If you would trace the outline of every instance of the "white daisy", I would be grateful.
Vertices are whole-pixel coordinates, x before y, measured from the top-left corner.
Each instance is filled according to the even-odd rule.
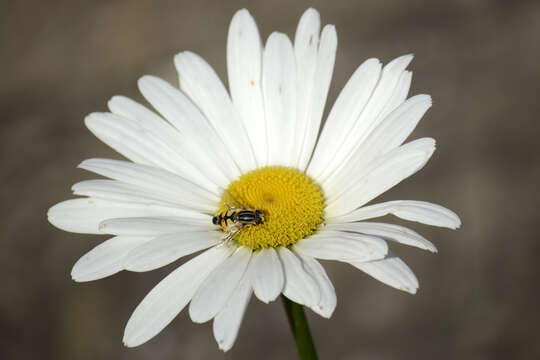
[[[72,186],[74,194],[86,197],[64,201],[49,209],[49,221],[58,228],[71,232],[114,235],[82,257],[71,271],[74,281],[89,281],[105,277],[122,270],[141,272],[156,269],[195,252],[208,249],[179,267],[154,287],[136,308],[125,329],[124,342],[128,347],[140,345],[158,334],[189,302],[189,314],[194,322],[213,320],[214,335],[221,349],[228,350],[233,345],[252,292],[263,302],[273,301],[281,294],[325,317],[330,317],[336,305],[336,295],[331,282],[317,259],[344,261],[390,286],[415,294],[419,281],[405,263],[389,251],[387,240],[436,252],[435,245],[406,227],[364,220],[391,214],[407,220],[456,229],[461,222],[454,212],[432,203],[404,200],[365,205],[424,166],[435,149],[435,140],[426,137],[403,144],[432,103],[429,95],[407,97],[412,75],[406,68],[413,56],[401,56],[383,67],[378,59],[369,59],[360,65],[339,95],[320,134],[321,120],[333,69],[338,38],[334,26],[326,25],[321,31],[318,11],[309,8],[300,19],[293,43],[283,33],[272,33],[263,47],[255,21],[246,9],[238,11],[232,19],[226,47],[230,95],[210,65],[193,52],[182,52],[174,58],[180,81],[180,90],[154,76],[144,76],[138,82],[140,91],[157,113],[126,97],[116,96],[107,103],[111,112],[90,114],[84,122],[97,137],[131,161],[91,159],[82,162],[79,167],[110,179],[83,181]],[[225,206],[232,200],[243,208],[260,211],[264,217],[262,223],[238,227],[230,242],[221,241],[231,228],[213,225],[212,216],[232,214]]]

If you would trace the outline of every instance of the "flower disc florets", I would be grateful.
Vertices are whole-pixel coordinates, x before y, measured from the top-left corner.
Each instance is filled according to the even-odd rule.
[[[282,166],[268,166],[256,169],[244,174],[237,180],[231,182],[222,197],[220,211],[227,211],[227,205],[262,211],[264,215],[264,220],[262,224],[246,226],[234,236],[234,240],[240,245],[256,249],[291,245],[315,232],[324,220],[324,212],[325,202],[322,190],[313,180],[299,170]]]

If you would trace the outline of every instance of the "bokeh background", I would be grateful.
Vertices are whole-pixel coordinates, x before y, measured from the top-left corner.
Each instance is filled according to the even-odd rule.
[[[229,353],[220,353],[212,337],[211,324],[193,324],[185,311],[151,342],[131,350],[122,346],[123,329],[131,313],[148,291],[178,264],[144,274],[124,273],[92,283],[74,283],[69,276],[72,264],[104,238],[66,233],[52,227],[45,218],[48,207],[70,197],[70,185],[93,176],[75,168],[81,160],[92,157],[119,157],[90,134],[83,125],[83,117],[92,111],[105,111],[108,98],[119,93],[141,100],[135,82],[143,74],[155,74],[177,84],[172,58],[176,52],[189,49],[204,56],[226,82],[225,46],[229,22],[236,9],[246,6],[257,19],[264,39],[275,29],[293,36],[299,16],[309,5],[320,9],[323,23],[336,24],[340,41],[328,104],[332,103],[356,66],[369,57],[379,57],[384,63],[399,55],[414,52],[412,93],[430,93],[435,101],[412,137],[432,136],[438,140],[438,149],[426,168],[384,195],[381,199],[419,199],[443,204],[459,213],[464,223],[459,232],[408,223],[438,246],[438,255],[397,245],[392,248],[405,259],[420,279],[421,287],[415,297],[387,287],[345,264],[325,263],[338,294],[338,306],[330,321],[308,313],[321,359],[528,359],[540,358],[539,274],[540,243],[538,238],[540,161],[540,2],[472,0],[448,1],[386,1],[376,0],[321,2],[283,1],[1,1],[0,6],[0,165],[1,242],[0,359],[295,359],[297,355],[280,301],[267,306],[252,299],[235,346]]]

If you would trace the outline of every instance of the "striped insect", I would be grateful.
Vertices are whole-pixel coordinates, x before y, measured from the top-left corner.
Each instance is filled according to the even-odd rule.
[[[221,227],[225,234],[223,238],[223,243],[229,243],[243,228],[250,226],[255,226],[263,223],[265,219],[264,214],[261,210],[246,208],[239,206],[232,206],[227,203],[225,203],[227,210],[219,212],[219,213],[212,217],[212,223]],[[232,196],[229,192],[227,196],[233,199],[236,204],[239,204]]]

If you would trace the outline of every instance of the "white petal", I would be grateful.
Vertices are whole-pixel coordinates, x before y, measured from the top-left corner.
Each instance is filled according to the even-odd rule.
[[[358,180],[358,169],[364,168],[374,159],[387,153],[402,144],[414,129],[424,114],[431,106],[431,97],[427,95],[418,95],[411,98],[401,105],[381,122],[352,155],[348,160],[340,165],[323,183],[324,187],[330,193],[335,193],[339,189],[347,188]]]
[[[306,269],[317,283],[321,293],[321,298],[318,304],[310,308],[318,314],[326,318],[330,318],[334,311],[337,303],[336,293],[332,283],[328,277],[323,267],[318,261],[311,257],[300,254],[298,254]]]
[[[380,75],[381,69],[381,64],[378,59],[368,59],[358,67],[345,86],[339,95],[329,114],[321,133],[318,143],[308,170],[308,174],[314,178],[320,179],[322,175],[331,163],[337,152],[358,122],[358,118],[364,109],[370,98],[374,90]]]
[[[163,129],[159,133],[159,125],[133,121],[121,116],[109,113],[92,113],[85,118],[85,122],[87,126],[98,138],[129,159],[137,163],[161,168],[187,178],[210,189],[216,186],[209,183],[208,178],[201,175],[198,169],[189,164],[176,150],[179,142],[171,142],[168,137],[163,137],[164,133],[167,129]],[[161,124],[168,129],[170,133],[176,131],[169,126]],[[152,128],[144,127],[154,125],[156,131]]]
[[[326,25],[322,31],[317,58],[317,65],[313,89],[311,96],[310,113],[310,119],[306,131],[301,151],[300,160],[298,166],[300,169],[305,170],[313,153],[318,134],[321,126],[321,122],[326,102],[334,67],[337,45],[337,34],[334,25]]]
[[[302,73],[308,75],[305,79],[311,78],[314,72],[316,64],[316,58],[319,39],[320,25],[320,16],[317,10],[309,7],[302,15],[299,21],[295,34],[294,45],[295,53],[297,60],[297,64],[305,64],[306,66],[311,68],[312,70],[302,69]],[[299,76],[299,79],[305,77]],[[301,66],[299,66],[300,71]]]
[[[265,112],[268,140],[268,164],[291,166],[296,160],[299,151],[299,147],[295,132],[296,128],[296,67],[294,53],[291,42],[286,35],[275,32],[270,35],[264,48],[263,61],[263,73],[262,84],[265,108]]]
[[[153,270],[171,263],[182,257],[215,245],[219,242],[219,238],[208,232],[197,232],[189,231],[184,232],[161,235],[129,252],[124,261],[123,265],[126,270],[141,272]]]
[[[406,67],[412,59],[412,55],[406,55],[393,60],[384,67],[376,87],[369,101],[362,110],[353,127],[347,134],[345,138],[342,142],[338,142],[339,146],[336,155],[323,172],[318,178],[325,178],[335,170],[341,163],[346,161],[365,140],[371,132],[383,119],[381,115],[392,100],[396,87],[401,84],[399,80]]]
[[[183,156],[187,160],[198,169],[209,179],[221,187],[226,187],[231,180],[237,178],[240,173],[226,147],[210,123],[190,100],[179,90],[160,78],[149,76],[145,76],[138,80],[139,89],[144,96],[182,135],[181,141],[175,143],[175,147]]]
[[[75,264],[72,270],[71,275],[73,279],[78,282],[90,281],[100,279],[114,274],[122,270],[124,260],[128,252],[134,248],[151,240],[151,237],[127,237],[121,236],[119,237],[114,237],[103,242],[81,257]]]
[[[142,132],[139,124],[130,121],[114,114],[106,113],[92,113],[85,118],[85,124],[92,133],[102,141],[130,160],[138,163],[166,168],[171,171],[169,165],[161,156],[159,149],[154,150],[157,145],[155,139],[151,139]]]
[[[296,59],[297,75],[297,116],[298,122],[305,126],[309,124],[311,108],[311,97],[315,80],[315,74],[317,66],[317,61],[320,25],[320,15],[315,9],[310,8],[305,11],[300,20],[296,31],[294,43],[294,51]],[[298,135],[305,135],[306,128],[301,128],[302,132]],[[303,139],[303,136],[298,138]]]
[[[388,101],[384,108],[379,116],[382,118],[384,118],[393,111],[406,100],[410,87],[412,79],[412,72],[408,71],[403,71],[400,76],[397,84],[391,97]]]
[[[220,199],[215,195],[177,175],[164,170],[140,164],[110,159],[89,159],[82,162],[78,167],[106,177],[144,188],[157,194],[169,197],[170,200],[187,207],[208,212],[214,212]]]
[[[107,200],[132,203],[152,205],[157,205],[176,208],[186,208],[176,202],[167,194],[154,191],[138,186],[121,182],[116,180],[102,179],[94,179],[92,180],[87,180],[74,184],[72,187],[73,194],[92,197]]]
[[[317,283],[310,274],[304,267],[300,259],[292,252],[285,247],[281,247],[279,250],[279,255],[282,262],[285,276],[285,283],[283,293],[289,299],[297,303],[311,307],[319,305],[321,294]]]
[[[419,286],[417,278],[409,267],[399,258],[392,254],[390,254],[384,259],[375,261],[358,263],[351,262],[352,265],[378,280],[390,286],[410,293],[415,294]]]
[[[282,290],[284,285],[284,279],[283,268],[276,251],[272,248],[267,248],[254,253],[250,265],[252,278],[251,279],[253,289],[257,298],[266,303],[273,301],[278,297]]]
[[[246,272],[240,281],[238,285],[224,307],[215,317],[213,323],[213,333],[220,349],[227,352],[232,346],[236,340],[241,323],[250,299],[252,292],[249,279],[250,275]]]
[[[186,130],[195,127],[203,127],[207,125],[205,129],[211,129],[206,120],[189,100],[184,101],[188,104],[183,108],[184,112],[180,114],[190,118],[189,126],[185,126],[182,134],[173,126],[178,126],[183,118],[179,116],[175,116],[170,124],[155,113],[144,106],[124,96],[113,96],[107,104],[111,112],[136,122],[147,132],[153,133],[175,154],[169,154],[175,165],[175,172],[179,175],[202,186],[211,191],[215,188],[215,176],[211,174],[202,175],[206,168],[200,166],[203,161],[198,157],[207,149],[213,149],[217,147],[217,142],[213,141],[215,134],[205,131],[199,131],[198,134],[204,134],[205,146],[197,146],[200,137],[194,136]],[[157,92],[160,102],[165,102],[168,98],[161,92]],[[140,85],[145,82],[145,78],[158,79],[149,76],[139,79],[139,87],[147,89]],[[222,149],[218,149],[217,153],[223,153]],[[185,98],[178,90],[174,89],[178,93]],[[162,80],[157,79],[162,83],[167,83]]]
[[[237,249],[235,253],[214,270],[201,285],[197,292],[190,303],[189,312],[192,321],[199,323],[205,322],[211,319],[222,310],[230,296],[231,296],[245,272],[251,257],[251,249],[243,246]]]
[[[320,125],[322,115],[332,74],[337,44],[337,36],[333,26],[328,26],[324,28],[320,44],[319,43],[320,21],[319,13],[314,9],[310,8],[303,13],[297,28],[294,44],[297,72],[297,136],[301,145],[297,164],[297,168],[304,170],[311,156]]]
[[[194,211],[188,210],[149,204],[124,203],[93,198],[82,198],[69,200],[59,203],[50,208],[47,215],[50,223],[63,230],[78,233],[99,234],[103,234],[99,229],[99,224],[103,221],[107,219],[123,217],[147,217],[162,216],[183,217],[192,215]]]
[[[354,223],[332,223],[327,225],[327,228],[332,230],[349,231],[382,237],[387,240],[394,241],[403,244],[413,246],[433,252],[437,252],[435,245],[417,233],[412,230],[402,226],[392,224],[363,222],[356,222]]]
[[[245,8],[236,12],[231,22],[229,29],[227,47],[227,67],[232,100],[241,116],[253,147],[257,162],[261,166],[266,164],[267,158],[267,148],[266,129],[263,98],[261,86],[262,76],[262,45],[257,26],[253,18]]]
[[[382,71],[381,76],[373,95],[365,109],[362,113],[358,120],[360,126],[358,129],[356,141],[360,143],[383,119],[382,115],[387,111],[389,112],[393,110],[393,106],[399,105],[393,96],[400,91],[398,90],[402,85],[402,75],[413,58],[413,54],[408,54],[397,58],[385,65]],[[355,141],[354,134],[350,139],[353,144]]]
[[[456,229],[461,226],[461,222],[458,216],[452,211],[442,206],[428,202],[408,200],[399,200],[395,201],[390,201],[363,207],[356,210],[342,217],[333,218],[328,220],[339,222],[348,222],[359,221],[384,216],[388,214],[392,214],[398,217],[406,220],[419,222],[425,224],[434,226],[445,227],[452,229]]]
[[[435,150],[435,140],[428,138],[423,138],[408,143],[397,148],[380,158],[374,160],[371,165],[364,169],[363,173],[358,175],[358,181],[348,188],[342,190],[341,194],[329,194],[329,204],[326,209],[327,215],[330,218],[340,216],[348,213],[363,205],[378,196],[421,169],[427,162]]]
[[[131,120],[141,125],[145,129],[154,133],[164,140],[169,140],[173,143],[178,143],[181,139],[180,133],[162,118],[152,111],[141,104],[131,99],[124,96],[113,96],[107,104],[110,111],[114,114],[116,114]]]
[[[175,56],[175,64],[179,75],[181,88],[201,110],[231,152],[237,164],[244,173],[256,167],[256,162],[249,137],[240,116],[234,107],[225,88],[212,68],[199,56],[190,52],[183,52]]]
[[[304,255],[321,259],[343,261],[343,262],[360,261],[367,261],[385,258],[388,251],[388,247],[385,241],[377,237],[372,236],[339,231],[325,230],[324,232],[298,241],[295,246],[295,250]]]
[[[102,232],[107,234],[120,235],[145,236],[159,235],[171,233],[176,233],[184,231],[210,231],[216,228],[210,222],[210,216],[201,214],[199,218],[150,217],[115,218],[106,220],[100,223],[99,227]]]
[[[137,307],[128,322],[124,334],[123,342],[126,346],[131,347],[140,345],[152,338],[171,322],[188,303],[197,289],[211,271],[219,265],[231,253],[227,247],[213,247],[204,253],[192,259],[178,268],[166,277],[156,286],[151,290]]]

